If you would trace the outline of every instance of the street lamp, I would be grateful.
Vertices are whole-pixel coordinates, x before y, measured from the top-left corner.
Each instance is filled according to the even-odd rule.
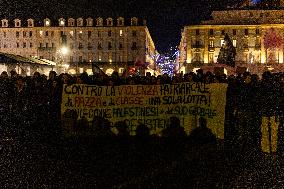
[[[69,53],[67,52],[69,51],[67,47],[66,48],[65,46],[61,48],[61,52],[63,56]]]

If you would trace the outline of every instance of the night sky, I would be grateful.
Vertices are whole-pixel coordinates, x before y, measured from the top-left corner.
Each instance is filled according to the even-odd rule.
[[[90,0],[39,0],[17,0],[13,1],[7,0],[6,1],[0,0],[0,5],[1,11],[0,16],[13,19],[16,18],[21,18],[25,19],[29,17],[40,19],[44,19],[46,17],[57,19],[62,16],[69,17],[85,17],[89,16],[96,17],[101,16],[106,19],[109,16],[116,17],[121,16],[128,18],[135,16],[146,19],[152,37],[159,52],[165,52],[169,47],[177,45],[179,44],[181,31],[184,25],[192,24],[200,22],[203,19],[209,18],[212,10],[223,10],[228,4],[237,2],[237,0],[186,0],[182,1],[168,0]]]

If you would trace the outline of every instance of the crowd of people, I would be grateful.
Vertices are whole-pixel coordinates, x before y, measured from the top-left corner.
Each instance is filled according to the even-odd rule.
[[[268,71],[263,73],[261,78],[257,75],[247,72],[235,76],[215,75],[209,71],[205,73],[200,68],[196,73],[192,72],[185,74],[180,74],[170,77],[166,74],[156,76],[152,76],[149,72],[144,76],[126,76],[124,73],[121,77],[116,71],[110,76],[95,73],[91,77],[85,72],[77,76],[73,76],[66,73],[58,75],[55,71],[51,71],[48,76],[36,72],[31,76],[20,76],[13,70],[9,74],[5,71],[1,73],[0,80],[0,114],[2,123],[12,123],[15,125],[22,125],[38,127],[39,124],[48,129],[52,125],[60,126],[61,111],[60,110],[63,84],[79,84],[102,85],[148,85],[173,84],[183,82],[203,82],[208,84],[213,83],[228,83],[226,110],[225,133],[225,140],[230,147],[236,145],[242,149],[248,146],[260,146],[261,130],[261,121],[263,116],[276,116],[283,127],[284,93],[284,73],[271,73]],[[126,133],[127,129],[122,127],[123,124],[119,123],[116,126]],[[148,133],[146,127],[137,129],[141,133]],[[183,131],[178,130],[175,135],[182,135]],[[173,135],[165,130],[164,135],[167,136]],[[94,120],[94,124],[100,125],[99,120]]]

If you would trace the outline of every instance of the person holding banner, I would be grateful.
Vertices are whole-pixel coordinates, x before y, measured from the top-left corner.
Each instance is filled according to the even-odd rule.
[[[243,81],[240,85],[238,93],[238,98],[239,100],[237,106],[237,124],[238,140],[240,152],[242,154],[248,152],[249,152],[254,148],[259,148],[259,144],[257,144],[257,136],[259,136],[258,130],[259,126],[259,123],[257,119],[257,115],[258,113],[256,107],[256,98],[255,94],[257,94],[257,86],[253,83],[252,82],[250,73],[246,72],[243,77]]]
[[[280,78],[277,78],[277,75],[273,75],[269,72],[264,72],[261,84],[261,96],[259,100],[261,107],[259,108],[261,113],[261,148],[263,153],[270,154],[274,154],[279,153],[279,149],[283,148],[281,146],[283,138],[282,137],[280,131],[283,131],[283,120],[281,125],[281,119],[283,119],[283,83],[281,84]],[[282,110],[281,108],[282,105]]]

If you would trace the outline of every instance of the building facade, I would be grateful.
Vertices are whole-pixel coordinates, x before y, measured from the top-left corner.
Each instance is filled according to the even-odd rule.
[[[130,67],[133,67],[137,60],[151,64],[155,62],[151,59],[156,51],[154,43],[144,20],[142,24],[135,16],[128,20],[121,17],[116,19],[110,18],[105,19],[101,18],[89,18],[85,19],[81,18],[73,19],[75,18],[60,18],[54,21],[48,18],[38,22],[33,19],[29,19],[25,21],[18,19],[11,21],[6,19],[2,19],[0,24],[0,51],[6,53],[11,53],[27,57],[36,57],[41,59],[45,59],[53,61],[57,63],[59,67],[72,74],[81,73],[84,71],[91,72],[93,63],[95,64],[108,74],[117,71],[121,73]]]
[[[263,72],[265,70],[283,71],[283,62],[284,58],[283,56],[284,48],[283,44],[284,30],[284,10],[261,10],[252,8],[252,9],[235,10],[213,11],[211,20],[204,21],[198,25],[185,26],[182,32],[182,38],[179,46],[180,52],[179,63],[180,61],[180,71],[187,72],[197,68],[204,67],[216,66],[218,56],[221,48],[224,43],[224,38],[227,33],[235,48],[237,53],[235,58],[236,62],[236,66],[242,67],[246,67],[250,72],[257,73]]]

